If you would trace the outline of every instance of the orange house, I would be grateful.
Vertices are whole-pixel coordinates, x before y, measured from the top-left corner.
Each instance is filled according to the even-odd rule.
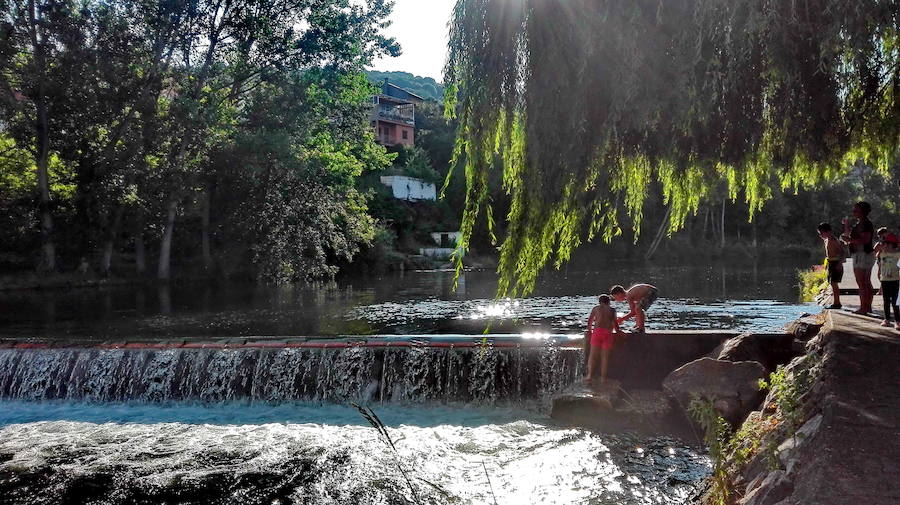
[[[385,146],[403,145],[410,147],[415,146],[415,104],[423,102],[423,98],[393,84],[385,78],[381,93],[373,97],[373,107],[370,120],[378,143]]]

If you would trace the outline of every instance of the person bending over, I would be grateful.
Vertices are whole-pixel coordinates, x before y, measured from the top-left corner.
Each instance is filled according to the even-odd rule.
[[[599,295],[598,304],[591,311],[588,319],[586,336],[590,342],[590,348],[587,366],[587,373],[584,379],[584,384],[591,385],[596,372],[598,359],[600,364],[600,384],[604,383],[606,379],[609,356],[614,342],[615,334],[621,332],[616,318],[615,310],[610,306],[611,300],[609,295]]]
[[[619,302],[628,302],[629,312],[623,316],[617,319],[617,323],[621,324],[634,316],[636,323],[636,332],[645,332],[646,312],[658,298],[658,291],[655,286],[648,284],[635,284],[626,290],[622,285],[616,285],[611,288],[610,293],[615,300]]]

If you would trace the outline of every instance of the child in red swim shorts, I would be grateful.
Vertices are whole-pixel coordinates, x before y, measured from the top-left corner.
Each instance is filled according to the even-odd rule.
[[[596,369],[598,359],[600,363],[601,384],[605,382],[610,351],[613,346],[615,334],[620,332],[615,310],[610,306],[611,300],[609,295],[604,294],[599,297],[599,303],[592,310],[588,319],[587,330],[585,336],[590,342],[590,349],[587,366],[587,373],[584,379],[585,384],[591,385]]]

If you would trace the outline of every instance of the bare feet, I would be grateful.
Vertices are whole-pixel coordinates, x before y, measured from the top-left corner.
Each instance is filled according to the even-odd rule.
[[[583,385],[588,386],[592,386],[593,384],[593,380],[589,377],[584,377],[582,380]]]
[[[881,326],[886,327],[887,327],[891,326],[891,324],[888,320],[884,320],[881,322]]]
[[[896,322],[894,326],[896,330],[900,330],[900,321]]]
[[[864,315],[868,314],[868,312],[862,309],[858,309],[858,310],[852,312],[855,314]]]

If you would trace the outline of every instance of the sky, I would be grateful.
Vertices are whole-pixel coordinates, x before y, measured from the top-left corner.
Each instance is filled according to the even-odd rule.
[[[402,47],[402,55],[395,58],[380,58],[373,63],[372,69],[382,71],[405,71],[419,76],[432,77],[440,83],[446,56],[447,36],[447,24],[456,0],[395,0],[394,10],[390,17],[392,24],[384,31],[385,35],[395,38]]]

